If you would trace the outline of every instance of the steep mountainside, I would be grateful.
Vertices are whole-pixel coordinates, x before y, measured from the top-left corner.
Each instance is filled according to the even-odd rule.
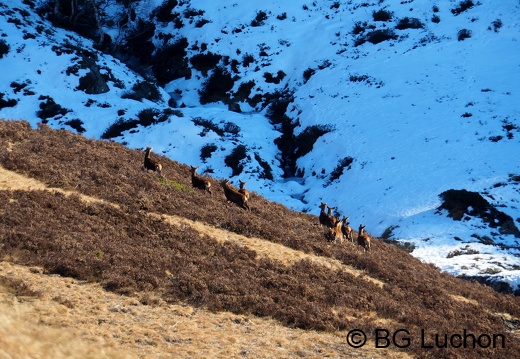
[[[192,187],[188,167],[158,155],[153,157],[162,163],[166,177],[142,170],[143,153],[112,142],[94,140],[43,125],[37,130],[32,130],[27,122],[0,121],[0,162],[5,184],[0,191],[0,255],[5,260],[19,264],[43,267],[43,272],[98,283],[106,290],[125,295],[148,294],[148,298],[159,298],[169,304],[183,303],[214,312],[229,312],[240,315],[270,318],[289,328],[338,334],[344,337],[350,330],[361,329],[367,334],[369,348],[376,348],[376,329],[385,329],[392,333],[398,331],[396,341],[401,345],[411,338],[405,348],[391,347],[419,357],[516,357],[520,355],[520,338],[515,331],[520,317],[520,303],[517,297],[498,293],[486,286],[456,278],[416,259],[394,246],[374,238],[369,253],[350,242],[328,242],[316,216],[295,212],[267,200],[255,192],[250,195],[251,212],[226,202],[223,192],[214,178],[209,178],[215,187],[211,194]],[[478,337],[488,335],[496,340],[494,345],[481,343],[464,347],[449,344],[447,348],[428,348],[437,334],[462,334],[464,330]],[[28,186],[17,185],[17,176],[30,177]],[[353,350],[348,346],[340,350]]]
[[[54,128],[73,129],[90,138],[113,139],[132,148],[154,147],[155,152],[214,175],[247,181],[249,188],[294,210],[317,214],[320,200],[336,208],[339,214],[348,216],[355,227],[362,223],[373,233],[407,243],[414,256],[451,273],[504,283],[504,288],[513,293],[520,283],[519,250],[520,199],[519,136],[520,73],[518,69],[520,4],[516,0],[397,1],[328,0],[255,3],[251,2],[186,0],[60,2],[15,0],[0,4],[0,62],[3,80],[0,84],[0,117],[28,120],[34,128],[41,121]]]

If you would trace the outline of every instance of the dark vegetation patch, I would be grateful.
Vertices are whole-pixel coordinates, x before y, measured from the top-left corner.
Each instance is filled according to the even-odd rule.
[[[191,120],[195,125],[203,127],[203,129],[199,136],[205,136],[209,131],[213,131],[218,135],[222,137],[227,135],[231,135],[231,137],[236,137],[240,132],[240,127],[234,123],[229,121],[224,123],[222,127],[210,120],[204,119],[200,117],[196,117]]]
[[[241,174],[243,170],[243,165],[242,161],[247,158],[247,150],[246,146],[242,145],[237,145],[232,151],[229,155],[225,157],[225,164],[232,169],[232,176],[237,176]]]
[[[255,152],[254,156],[256,160],[259,164],[262,167],[263,171],[259,176],[259,178],[267,179],[272,181],[274,178],[272,173],[272,169],[268,162],[262,159],[259,153]]]
[[[101,32],[100,23],[97,16],[98,14],[95,3],[90,1],[84,2],[74,2],[62,1],[58,4],[61,6],[55,6],[54,2],[49,1],[47,2],[38,2],[37,13],[57,27],[73,31],[89,39],[98,40]]]
[[[496,313],[507,313],[516,318],[520,317],[520,304],[517,298],[500,294],[483,285],[457,279],[406,254],[401,250],[376,239],[371,252],[367,254],[348,244],[340,245],[327,242],[315,216],[292,211],[283,206],[270,202],[252,191],[250,200],[251,212],[226,203],[222,189],[217,184],[211,197],[199,191],[186,191],[181,188],[191,188],[189,167],[152,153],[163,165],[166,179],[159,180],[156,174],[142,171],[143,152],[126,148],[118,143],[92,140],[63,130],[51,130],[46,124],[33,131],[27,122],[0,121],[0,163],[5,168],[37,179],[50,186],[80,192],[118,205],[87,203],[77,197],[42,191],[0,191],[0,254],[2,258],[12,258],[21,264],[42,266],[46,271],[99,283],[107,289],[123,294],[145,291],[152,292],[171,303],[182,301],[215,311],[221,310],[274,318],[287,326],[313,330],[363,329],[367,333],[374,333],[382,318],[389,331],[407,327],[411,337],[419,338],[421,327],[435,333],[451,333],[462,325],[471,333],[504,333],[507,345],[499,354],[511,358],[520,356],[520,339],[507,331],[506,325]],[[336,259],[384,282],[382,288],[363,278],[305,261],[287,265],[270,259],[260,258],[256,252],[231,243],[220,243],[185,226],[170,225],[159,217],[147,216],[144,212],[177,215],[248,236],[263,238],[296,250]],[[483,349],[450,348],[435,352],[436,357],[470,358],[491,356],[496,352]],[[418,357],[426,355],[419,341],[413,341],[407,351]],[[477,302],[477,306],[452,297],[461,296]]]
[[[316,73],[316,70],[311,68],[309,68],[303,72],[304,83],[306,83],[311,77],[312,76]]]
[[[440,210],[448,210],[448,216],[456,220],[467,220],[472,217],[476,217],[480,218],[492,228],[497,228],[500,233],[506,235],[513,235],[517,238],[520,238],[520,232],[516,226],[513,219],[506,214],[498,210],[493,206],[484,198],[478,193],[465,190],[458,190],[452,189],[441,193],[440,197],[444,202],[437,208]]]
[[[460,1],[456,7],[452,9],[451,10],[452,13],[457,16],[471,8],[475,6],[475,5],[472,0],[462,0],[464,1]]]
[[[184,78],[188,79],[191,78],[191,70],[188,62],[186,49],[188,46],[188,40],[185,38],[180,38],[175,43],[162,46],[155,51],[154,55],[150,59],[154,75],[157,80],[159,85],[163,86],[167,83],[180,78]]]
[[[82,133],[86,131],[86,130],[83,126],[84,122],[78,119],[74,119],[72,120],[66,121],[65,124],[66,125],[74,129],[79,133]]]
[[[489,29],[487,30],[492,30],[497,33],[498,33],[500,28],[502,28],[503,24],[501,20],[499,19],[497,19],[493,21],[491,26],[487,28]],[[0,57],[1,59],[1,55]]]
[[[469,245],[468,245],[463,248],[457,250],[451,251],[448,253],[447,258],[452,258],[456,256],[466,255],[479,254],[480,252],[469,247]]]
[[[223,56],[209,52],[207,53],[194,55],[190,60],[190,62],[195,69],[202,72],[204,76],[207,76],[209,71],[215,68]]]
[[[121,118],[107,128],[102,135],[101,138],[106,139],[110,139],[116,137],[121,136],[124,131],[132,130],[140,125],[146,127],[155,124],[161,123],[169,120],[172,115],[179,116],[180,112],[170,109],[160,110],[156,108],[148,108],[150,109],[145,109],[138,113],[137,119],[126,120]]]
[[[320,137],[332,131],[333,127],[330,125],[312,125],[307,127],[299,134],[294,138],[293,144],[295,148],[293,153],[295,160],[307,154],[312,151],[314,145],[318,139]]]
[[[156,27],[155,23],[152,21],[148,21],[140,18],[134,22],[132,27],[128,32],[124,39],[125,43],[121,48],[121,55],[128,58],[137,58],[141,64],[149,64],[152,59],[152,55],[155,49],[152,39],[155,33]],[[156,75],[160,72],[155,70],[157,68],[153,68]],[[154,59],[154,64],[161,61]]]
[[[8,43],[3,39],[0,39],[0,59],[2,58],[9,53],[10,47]]]
[[[120,97],[127,99],[132,99],[137,101],[141,101],[142,99],[146,99],[153,102],[159,102],[162,98],[160,91],[156,85],[148,81],[138,81],[132,88],[132,92],[125,93]]]
[[[176,0],[165,0],[162,4],[153,11],[153,15],[155,16],[158,21],[167,23],[172,22],[173,22],[179,17],[179,13],[173,13],[174,8],[178,5],[178,1]]]
[[[228,104],[230,103],[230,92],[234,85],[234,81],[232,76],[225,68],[221,67],[216,67],[210,77],[203,83],[202,88],[199,92],[200,98],[200,103],[205,104],[222,101],[223,103]]]
[[[251,25],[251,26],[256,27],[264,25],[264,21],[267,20],[268,17],[266,12],[262,11],[258,11],[255,17],[256,18],[252,20]]]
[[[355,46],[359,46],[365,43],[365,42],[369,42],[373,44],[377,44],[384,41],[395,40],[399,38],[392,29],[387,28],[385,29],[379,29],[370,31],[364,34],[357,37],[354,44]]]
[[[375,86],[379,88],[385,85],[383,81],[378,81],[374,78],[368,75],[358,75],[352,74],[348,77],[350,81],[355,83],[358,82],[363,82],[370,86]]]
[[[18,102],[17,100],[13,99],[4,99],[5,94],[4,93],[0,93],[0,109],[8,107],[15,107]]]
[[[255,101],[254,99],[250,97],[252,90],[255,85],[254,79],[240,84],[239,88],[238,89],[233,95],[234,102],[235,101],[240,102],[247,101],[250,105],[251,107],[255,107],[258,103],[260,101]]]
[[[276,76],[275,76],[272,74],[267,72],[263,75],[267,83],[271,83],[278,84],[285,78],[286,75],[282,70],[278,71]]]
[[[47,119],[56,117],[57,116],[63,116],[67,113],[72,111],[71,110],[64,108],[60,105],[55,102],[51,97],[47,96],[40,96],[38,100],[42,101],[39,106],[40,110],[37,111],[36,115],[45,122]]]
[[[387,22],[392,20],[393,16],[393,12],[387,10],[381,9],[376,11],[375,10],[372,12],[372,16],[374,21],[378,21]]]
[[[35,95],[35,93],[31,90],[27,88],[31,83],[31,81],[29,80],[24,81],[26,82],[21,83],[15,82],[11,82],[10,86],[15,94],[23,90],[23,92],[24,96]]]
[[[215,144],[211,143],[212,144],[207,144],[202,147],[200,151],[200,157],[203,162],[207,162],[205,161],[212,156],[213,152],[215,152],[218,148]]]
[[[81,68],[90,70],[84,76],[80,77],[79,82],[77,89],[83,91],[88,94],[100,94],[108,92],[110,90],[104,77],[101,73],[98,65],[97,64],[97,55],[93,53],[82,51],[82,59],[80,63]]]
[[[400,19],[396,26],[396,29],[400,30],[411,29],[419,29],[424,28],[424,24],[417,18],[413,18],[405,17],[401,19]]]
[[[458,41],[462,41],[466,39],[471,38],[472,34],[472,31],[468,29],[462,29],[458,31],[457,36]]]
[[[346,169],[347,170],[351,170],[351,166],[352,162],[353,164],[354,158],[348,156],[339,160],[337,165],[331,173],[329,178],[329,182],[328,185],[329,185],[333,182],[339,179]]]
[[[266,115],[269,119],[271,124],[283,134],[275,140],[275,143],[282,154],[281,162],[285,177],[293,177],[296,173],[296,161],[299,157],[303,156],[312,150],[314,144],[319,137],[333,129],[327,125],[316,125],[305,128],[299,135],[295,135],[294,130],[299,124],[299,120],[294,120],[286,115],[287,108],[293,102],[294,98],[292,92],[288,90],[272,94],[268,100],[267,110]]]

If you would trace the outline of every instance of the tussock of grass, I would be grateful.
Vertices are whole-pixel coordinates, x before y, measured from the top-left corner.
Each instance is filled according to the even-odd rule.
[[[50,186],[105,200],[110,204],[84,201],[78,196],[68,196],[60,192],[16,190],[0,190],[0,224],[0,256],[12,258],[22,264],[42,266],[47,272],[99,283],[106,289],[123,294],[146,293],[146,301],[184,302],[216,312],[227,311],[237,314],[273,318],[287,327],[324,331],[332,331],[359,328],[373,334],[383,319],[387,330],[408,329],[413,337],[419,338],[421,328],[437,333],[452,333],[454,329],[462,327],[473,333],[505,333],[508,346],[499,353],[505,357],[520,357],[520,339],[509,333],[500,317],[491,313],[504,313],[520,318],[519,298],[498,293],[486,286],[454,278],[382,241],[374,240],[371,253],[364,253],[353,245],[340,245],[327,242],[315,216],[293,212],[252,192],[250,200],[251,213],[227,202],[221,188],[215,184],[212,196],[200,191],[177,190],[176,186],[191,190],[190,168],[158,155],[168,178],[159,181],[156,174],[141,171],[143,152],[128,149],[116,143],[90,140],[63,130],[54,131],[46,126],[32,131],[26,122],[0,122],[0,159],[2,167],[34,177]],[[352,267],[385,284],[380,286],[357,275],[308,260],[285,263],[259,254],[248,247],[231,242],[221,242],[186,225],[173,225],[159,216],[147,216],[145,212],[173,216],[179,216],[250,237],[261,238],[303,253],[326,257]],[[492,351],[483,349],[451,348],[433,353],[438,357],[461,357],[492,356]],[[418,356],[428,355],[416,340],[407,350]],[[459,300],[454,297],[467,299],[477,303],[479,308]]]
[[[184,184],[179,183],[172,180],[167,179],[163,177],[157,177],[158,182],[165,185],[170,186],[176,190],[181,191],[183,191],[189,193],[195,193],[195,191],[191,188],[186,187]]]

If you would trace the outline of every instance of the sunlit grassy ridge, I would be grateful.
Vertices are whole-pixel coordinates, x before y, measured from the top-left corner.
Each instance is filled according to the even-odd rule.
[[[64,131],[54,131],[45,126],[33,131],[25,122],[4,122],[0,124],[0,161],[4,168],[39,180],[49,187],[57,187],[69,193],[41,190],[0,190],[2,256],[20,264],[41,266],[47,272],[99,283],[105,289],[127,295],[137,292],[151,293],[167,303],[184,303],[214,311],[273,318],[287,327],[332,332],[360,328],[370,335],[383,324],[388,331],[405,328],[418,339],[422,328],[431,333],[455,333],[465,329],[474,333],[504,333],[508,347],[492,349],[455,348],[426,350],[415,340],[406,350],[420,357],[465,357],[503,355],[511,358],[520,355],[519,337],[509,332],[503,317],[520,318],[520,304],[517,298],[497,293],[487,287],[454,278],[377,239],[369,254],[350,244],[327,243],[315,216],[295,212],[266,200],[253,192],[251,196],[251,213],[226,202],[221,188],[216,185],[213,195],[191,188],[189,168],[160,156],[156,156],[163,164],[166,179],[158,181],[157,174],[141,170],[143,154],[111,142],[95,141]],[[287,262],[261,255],[245,243],[218,240],[209,233],[202,233],[189,224],[173,224],[160,215],[181,217],[249,237],[261,238],[303,253],[329,258],[365,274],[359,275],[339,267],[326,266],[308,259]],[[85,201],[84,195],[106,201]]]

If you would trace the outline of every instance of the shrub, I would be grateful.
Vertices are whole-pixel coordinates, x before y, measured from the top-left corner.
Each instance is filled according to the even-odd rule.
[[[237,91],[233,94],[234,96],[235,101],[239,101],[237,102],[248,100],[249,97],[251,93],[252,88],[256,85],[255,84],[254,80],[250,80],[250,81],[242,83],[239,87]]]
[[[153,15],[157,18],[158,21],[163,22],[171,22],[175,20],[179,15],[180,14],[172,14],[172,10],[178,5],[178,1],[176,0],[165,0],[162,4],[153,11]]]
[[[10,99],[6,100],[3,99],[4,95],[3,93],[0,93],[0,109],[8,107],[15,107],[18,102],[18,101],[14,99]]]
[[[254,152],[256,153],[254,155],[256,160],[263,169],[264,170],[259,176],[259,178],[267,179],[272,181],[274,178],[272,173],[272,169],[268,162],[263,160],[258,153]]]
[[[270,73],[264,73],[264,77],[266,82],[269,83],[279,84],[283,79],[286,75],[282,70],[278,71],[277,76],[275,77]]]
[[[462,41],[468,38],[471,38],[472,33],[471,30],[466,29],[462,29],[458,31],[457,37],[458,41]]]
[[[146,127],[155,124],[161,123],[167,121],[171,115],[176,115],[179,113],[170,109],[166,109],[162,111],[158,109],[154,108],[149,108],[141,111],[137,114],[138,119],[134,119],[126,120],[122,118],[119,119],[105,130],[101,137],[103,139],[108,139],[116,137],[121,136],[124,131],[128,131],[141,125]]]
[[[329,179],[329,184],[333,182],[338,179],[343,174],[345,169],[350,171],[351,167],[351,163],[352,164],[354,160],[352,157],[348,156],[339,160],[338,164],[335,168],[331,173]]]
[[[90,71],[83,76],[79,78],[79,84],[76,89],[83,91],[87,94],[100,94],[108,92],[110,89],[107,84],[97,67],[90,68]]]
[[[469,9],[475,6],[472,0],[464,0],[460,2],[456,8],[451,9],[451,12],[456,16]]]
[[[356,22],[352,31],[353,36],[354,35],[358,35],[362,33],[366,30],[367,26],[367,23],[365,22],[363,23],[359,21],[357,22]]]
[[[412,18],[407,17],[400,19],[397,25],[396,24],[396,29],[400,30],[409,29],[419,29],[424,27],[424,24],[417,18]]]
[[[204,76],[207,76],[209,70],[214,69],[223,56],[209,52],[205,54],[198,54],[193,56],[190,60],[190,62],[195,69],[202,72]]]
[[[256,27],[264,25],[264,21],[268,19],[266,12],[262,11],[259,11],[256,16],[254,20],[251,22],[251,26]]]
[[[440,23],[440,21],[441,21],[439,16],[436,14],[435,13],[432,17],[431,21],[434,23]]]
[[[73,120],[66,121],[65,124],[76,130],[78,133],[82,133],[86,131],[84,127],[83,126],[82,127],[83,123],[81,120],[77,119],[73,119]]]
[[[8,54],[9,53],[10,47],[5,40],[1,39],[0,40],[0,59],[4,57],[4,55]]]
[[[234,85],[234,81],[230,73],[225,69],[221,67],[217,67],[207,81],[205,81],[203,85],[201,90],[199,90],[200,99],[200,103],[204,104],[221,101],[225,103],[229,103],[230,97],[228,92],[232,89]]]
[[[201,160],[205,163],[207,159],[211,157],[213,152],[214,152],[218,149],[216,145],[212,143],[211,144],[207,144],[202,147],[200,151],[200,156]]]
[[[135,27],[131,30],[129,32],[125,39],[126,41],[126,46],[122,47],[126,53],[140,60],[141,64],[146,64],[150,63],[155,48],[152,39],[155,33],[156,25],[151,21],[145,21],[139,18]]]
[[[249,65],[255,61],[253,55],[247,54],[243,57],[242,65],[245,67],[249,67]]]
[[[492,28],[490,27],[487,28],[490,30],[492,29],[495,30],[493,31],[498,33],[500,28],[504,25],[500,19],[497,19],[492,22]],[[1,55],[0,57],[1,59]]]
[[[283,20],[287,19],[287,14],[288,13],[284,12],[280,15],[277,15],[277,19],[279,20]]]
[[[316,73],[316,70],[311,68],[309,68],[303,72],[304,83],[306,83],[311,77],[313,75]]]
[[[167,45],[156,50],[156,51],[151,60],[152,70],[160,86],[162,86],[171,81],[181,78],[191,78],[191,71],[188,64],[186,48],[188,47],[188,40],[184,37],[179,39],[173,44]]]
[[[45,100],[45,102],[41,102],[39,106],[40,110],[36,113],[39,118],[44,120],[48,118],[54,117],[60,115],[64,115],[69,112],[71,112],[71,110],[63,108],[62,106],[58,104],[51,98],[47,96],[40,96],[39,100]]]
[[[225,164],[232,169],[232,176],[235,176],[240,174],[243,170],[243,166],[241,162],[247,155],[246,147],[243,145],[238,145],[238,146],[234,148],[230,155],[226,156],[225,159]]]
[[[306,127],[296,138],[295,141],[295,157],[298,158],[303,156],[312,151],[314,144],[317,140],[320,137],[327,133],[331,132],[333,128],[329,125],[314,125]]]
[[[373,44],[377,44],[384,41],[397,39],[399,37],[390,29],[386,29],[382,30],[376,30],[372,31],[367,34],[367,41],[371,42]]]
[[[393,12],[382,9],[381,9],[377,11],[373,11],[372,14],[374,21],[382,21],[384,22],[391,21],[391,20],[393,16]]]
[[[140,102],[143,98],[153,102],[159,102],[162,98],[161,93],[156,85],[148,81],[138,81],[132,88],[133,92],[125,93],[121,97],[125,99],[132,99]]]
[[[358,46],[368,41],[373,44],[377,44],[384,41],[393,40],[397,39],[398,37],[392,29],[382,29],[384,30],[377,29],[379,30],[374,30],[367,33],[366,35],[358,37],[355,42],[355,46]]]

